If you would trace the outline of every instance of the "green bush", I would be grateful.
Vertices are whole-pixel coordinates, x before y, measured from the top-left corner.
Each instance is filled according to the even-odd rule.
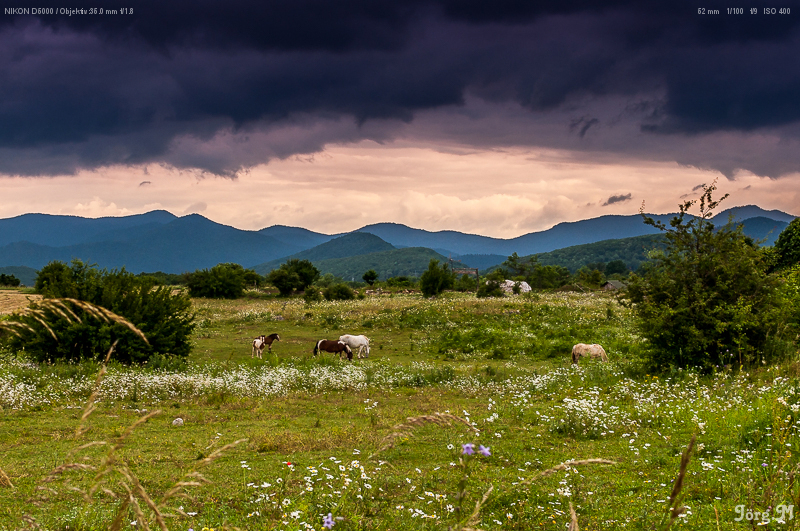
[[[188,275],[187,284],[191,297],[236,299],[241,297],[247,284],[259,284],[253,276],[260,278],[258,274],[251,270],[245,270],[241,265],[232,263],[220,263],[209,270],[205,269],[196,271]]]
[[[186,358],[191,350],[190,335],[194,328],[194,316],[190,314],[191,300],[184,294],[173,294],[169,287],[157,287],[145,278],[138,278],[124,270],[108,272],[86,264],[75,259],[70,267],[60,262],[52,262],[42,269],[36,281],[36,286],[41,286],[40,292],[47,298],[74,298],[108,309],[130,321],[145,334],[149,342],[145,343],[138,335],[121,323],[99,321],[76,306],[72,310],[80,320],[66,319],[62,311],[42,310],[41,322],[35,316],[19,317],[31,327],[17,336],[12,336],[7,342],[14,351],[23,351],[35,361],[57,360],[74,361],[89,359],[102,359],[114,341],[118,342],[112,359],[125,363],[142,363],[156,357],[161,364],[166,364],[165,358]],[[43,320],[50,330],[40,325]]]
[[[13,275],[0,274],[0,286],[4,286],[15,287],[19,286],[21,282],[18,278]]]
[[[303,291],[320,277],[320,271],[308,260],[290,259],[278,268],[267,275],[267,281],[276,287],[282,296],[290,296],[294,290]]]
[[[503,291],[500,286],[500,282],[495,279],[490,279],[481,283],[477,291],[477,297],[483,298],[490,297],[502,297],[505,295]]]
[[[652,264],[646,267],[641,275],[633,275],[627,289],[644,336],[650,344],[649,360],[655,367],[678,366],[696,366],[706,371],[730,363],[752,363],[756,361],[774,361],[766,358],[777,353],[774,348],[766,348],[787,333],[779,327],[780,300],[774,278],[768,276],[757,245],[742,233],[741,226],[731,222],[717,229],[709,220],[719,202],[712,199],[713,185],[706,187],[700,199],[700,217],[687,216],[688,210],[696,201],[687,201],[681,205],[679,215],[671,220],[669,228],[643,214],[646,223],[664,231],[667,242],[666,250],[654,254]]]
[[[437,295],[447,289],[452,289],[455,281],[454,276],[450,271],[446,263],[439,267],[439,260],[432,259],[429,264],[428,269],[420,276],[420,289],[425,297],[431,297]]]
[[[791,267],[800,264],[800,218],[796,218],[783,230],[776,240],[774,248],[777,255],[777,267],[782,269]]]
[[[323,295],[321,291],[317,287],[313,286],[309,286],[305,291],[304,295],[304,299],[306,303],[310,304],[323,301]]]
[[[351,300],[356,298],[356,294],[350,287],[345,284],[336,284],[326,287],[323,291],[323,295],[326,300]]]
[[[375,270],[371,269],[364,273],[365,274],[361,277],[365,282],[371,286],[372,286],[379,276],[377,272]]]

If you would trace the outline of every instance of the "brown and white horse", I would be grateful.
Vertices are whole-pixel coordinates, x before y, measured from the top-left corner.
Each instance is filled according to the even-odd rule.
[[[262,335],[257,338],[253,340],[253,347],[251,357],[257,356],[260,360],[262,357],[263,348],[267,347],[269,352],[271,352],[271,346],[274,341],[280,341],[280,337],[277,333],[273,333],[268,336]]]
[[[319,352],[324,351],[339,354],[341,360],[344,352],[347,356],[348,360],[352,360],[353,355],[352,351],[348,345],[342,341],[332,341],[324,339],[317,342],[313,350],[313,355],[316,356]]]

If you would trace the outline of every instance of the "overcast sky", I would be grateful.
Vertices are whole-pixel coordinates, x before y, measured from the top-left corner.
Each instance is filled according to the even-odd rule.
[[[39,212],[97,217],[165,209],[175,214],[199,213],[221,223],[252,230],[280,223],[332,234],[387,220],[430,230],[449,229],[507,238],[570,221],[609,214],[636,214],[644,200],[647,212],[675,212],[680,201],[697,195],[697,186],[717,179],[720,192],[732,194],[723,206],[752,204],[800,215],[800,4],[789,1],[790,15],[765,14],[763,1],[753,1],[741,15],[727,13],[730,6],[714,1],[701,3],[720,14],[698,14],[698,2],[602,0],[527,1],[437,0],[141,1],[125,4],[101,1],[105,14],[60,13],[63,7],[80,8],[82,3],[52,4],[53,15],[7,14],[3,5],[0,25],[0,217]]]

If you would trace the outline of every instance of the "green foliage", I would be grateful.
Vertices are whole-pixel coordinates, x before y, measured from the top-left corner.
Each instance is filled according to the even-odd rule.
[[[323,295],[320,289],[315,286],[310,286],[305,290],[304,297],[304,301],[308,304],[319,302],[323,301]]]
[[[418,277],[425,269],[432,258],[436,259],[443,263],[447,258],[429,248],[415,247],[389,250],[342,258],[335,258],[315,261],[314,265],[322,272],[328,272],[345,279],[360,279],[365,271],[372,269],[378,273],[380,278],[388,278],[397,276]]]
[[[371,270],[366,271],[362,277],[362,278],[365,282],[371,286],[375,283],[374,282],[378,279],[378,273],[373,269],[369,269]]]
[[[463,292],[468,291],[472,291],[476,290],[476,280],[474,276],[469,274],[464,274],[457,279],[455,285],[455,290]]]
[[[443,264],[439,267],[439,261],[435,259],[431,259],[427,270],[423,272],[420,278],[420,289],[425,297],[429,297],[437,295],[447,289],[452,289],[454,285],[454,276],[450,271],[447,264]]]
[[[245,286],[248,282],[253,282],[253,275],[258,276],[254,271],[244,269],[240,264],[228,263],[220,263],[209,270],[205,269],[196,271],[188,275],[187,284],[191,297],[218,298],[234,299],[242,296]]]
[[[0,274],[0,286],[6,286],[15,287],[19,286],[21,282],[18,278],[13,275]]]
[[[593,288],[599,287],[605,280],[605,275],[597,269],[591,269],[585,266],[579,270],[577,274],[578,282]]]
[[[267,277],[267,281],[276,287],[282,296],[290,296],[294,290],[303,291],[320,278],[320,272],[309,260],[291,259],[280,266],[280,268],[272,271]]]
[[[540,264],[565,267],[571,272],[575,272],[585,265],[601,263],[608,264],[619,261],[623,262],[626,266],[626,270],[635,270],[648,260],[648,254],[650,250],[664,248],[666,241],[662,234],[653,234],[619,239],[611,239],[589,244],[576,245],[536,255]],[[615,274],[605,270],[606,275]]]
[[[88,359],[102,359],[112,344],[117,341],[113,359],[124,363],[145,362],[154,357],[161,359],[175,357],[186,359],[191,349],[190,336],[194,328],[190,299],[182,294],[173,295],[169,287],[155,287],[153,283],[122,270],[108,272],[74,259],[71,268],[60,262],[52,262],[45,266],[36,283],[46,297],[68,297],[82,300],[107,309],[127,319],[145,334],[150,344],[143,342],[139,336],[119,322],[100,322],[78,308],[72,309],[81,320],[68,320],[57,312],[50,310],[44,311],[43,319],[53,332],[44,329],[34,316],[23,316],[19,319],[32,328],[9,339],[9,346],[14,350],[23,351],[36,361],[56,360],[73,361]]]
[[[492,278],[481,283],[477,291],[477,297],[481,298],[492,297],[502,297],[505,295],[503,291],[500,286],[500,282],[496,279]]]
[[[414,287],[415,283],[414,280],[406,276],[399,276],[395,277],[390,277],[386,282],[386,286],[390,287],[409,288]]]
[[[630,299],[635,305],[643,335],[650,343],[650,362],[656,366],[697,366],[707,370],[733,362],[740,363],[760,361],[775,354],[768,346],[783,333],[776,328],[776,315],[779,305],[773,280],[768,277],[756,244],[742,233],[741,226],[729,223],[717,229],[709,220],[719,203],[711,198],[716,186],[706,186],[700,200],[700,217],[687,216],[688,210],[696,201],[687,201],[681,205],[679,215],[671,220],[669,228],[643,214],[645,222],[664,231],[667,242],[666,251],[654,255],[654,263],[639,276],[634,275],[628,287]]]
[[[356,294],[350,287],[345,284],[335,284],[325,288],[322,293],[326,300],[351,300],[356,298]]]
[[[501,282],[508,278],[520,281],[525,281],[534,289],[558,288],[571,282],[569,270],[559,265],[542,265],[539,261],[537,256],[520,257],[514,252],[501,266],[494,270],[486,277],[490,280],[496,280]],[[485,288],[482,293],[486,292]]]
[[[287,297],[291,295],[295,288],[300,282],[299,276],[295,273],[285,268],[281,267],[281,268],[274,270],[267,275],[267,281],[278,289],[281,296]]]
[[[627,275],[629,271],[628,267],[623,260],[613,260],[605,265],[604,273],[608,278],[612,275]]]
[[[775,243],[774,248],[777,254],[777,268],[781,269],[791,267],[800,263],[800,218],[796,218],[784,229],[778,237]]]

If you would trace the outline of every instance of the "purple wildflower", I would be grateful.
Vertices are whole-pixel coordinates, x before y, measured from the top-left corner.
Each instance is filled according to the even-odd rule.
[[[462,454],[465,455],[472,455],[474,452],[474,444],[470,443],[467,443],[462,445]]]
[[[489,447],[484,447],[483,445],[479,445],[478,452],[485,456],[489,456],[491,455],[489,449]]]
[[[330,529],[334,526],[334,518],[332,517],[332,513],[328,513],[328,515],[324,517],[323,522],[323,527]]]

